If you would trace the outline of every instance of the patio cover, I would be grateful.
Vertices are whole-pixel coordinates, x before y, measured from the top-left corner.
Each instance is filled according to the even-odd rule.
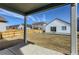
[[[47,3],[1,3],[0,6],[2,8],[10,11],[24,15],[26,15],[30,14],[44,10],[52,8],[54,8],[65,5],[68,5],[70,3],[49,3],[51,4]]]

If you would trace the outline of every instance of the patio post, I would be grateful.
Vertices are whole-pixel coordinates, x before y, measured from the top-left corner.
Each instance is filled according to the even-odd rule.
[[[26,16],[24,16],[24,43],[27,43],[26,34],[27,34],[26,31]]]
[[[78,54],[77,45],[77,4],[73,3],[71,5],[71,55],[77,55]]]

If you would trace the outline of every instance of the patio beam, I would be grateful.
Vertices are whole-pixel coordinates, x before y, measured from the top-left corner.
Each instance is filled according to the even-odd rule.
[[[77,55],[78,54],[77,45],[77,4],[73,3],[71,5],[71,55]]]

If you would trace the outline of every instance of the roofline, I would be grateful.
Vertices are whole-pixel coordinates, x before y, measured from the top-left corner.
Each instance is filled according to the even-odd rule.
[[[58,18],[55,18],[55,19],[49,22],[46,26],[52,22],[56,20],[59,20],[66,23],[70,25],[71,24]]]
[[[62,20],[58,18],[54,18],[57,19],[68,24],[71,24],[69,22]]]
[[[33,25],[39,23],[43,23],[47,24],[47,22],[42,22],[44,21],[40,22],[35,22],[31,24]]]

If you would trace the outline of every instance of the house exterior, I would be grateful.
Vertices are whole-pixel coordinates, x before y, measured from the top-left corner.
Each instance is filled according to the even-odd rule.
[[[5,18],[1,17],[0,18],[0,32],[6,31],[7,21],[5,21]]]
[[[23,30],[24,29],[24,25],[22,24],[18,26],[18,29]],[[28,24],[26,25],[27,27],[26,28],[27,30],[32,28],[32,26]]]
[[[57,18],[54,19],[54,20],[49,23],[45,26],[45,32],[48,33],[52,33],[63,34],[70,33],[70,23],[69,23]]]
[[[24,27],[21,23],[20,25],[18,25],[17,29],[22,30],[24,29]]]
[[[7,30],[10,29],[18,29],[18,26],[20,25],[9,25],[11,26],[7,26]]]
[[[7,29],[13,29],[24,30],[24,25],[22,24],[17,24],[19,25],[15,25],[7,26]],[[25,25],[27,26],[26,29],[31,29],[31,25]]]
[[[48,23],[42,22],[37,22],[32,24],[32,29],[39,29],[43,30],[44,26]]]

